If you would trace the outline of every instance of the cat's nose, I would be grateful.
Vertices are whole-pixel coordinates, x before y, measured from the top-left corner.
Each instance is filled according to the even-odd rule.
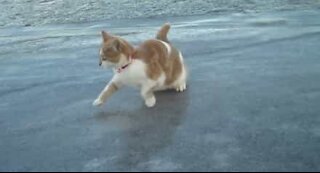
[[[103,65],[102,64],[102,62],[99,62],[99,66]]]

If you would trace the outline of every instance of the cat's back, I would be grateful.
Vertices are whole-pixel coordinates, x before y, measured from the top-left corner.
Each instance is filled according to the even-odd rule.
[[[150,63],[157,61],[162,64],[165,63],[170,56],[172,51],[176,49],[171,45],[170,44],[160,40],[154,39],[149,39],[151,40],[147,40],[142,43],[137,50],[136,57],[143,60],[144,61],[149,64]]]

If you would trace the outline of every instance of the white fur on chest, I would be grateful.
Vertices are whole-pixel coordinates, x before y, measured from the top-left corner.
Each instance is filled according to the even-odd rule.
[[[143,61],[139,60],[134,60],[128,67],[119,73],[116,70],[115,72],[115,76],[122,84],[130,86],[140,86],[148,79],[146,73],[146,65]]]
[[[122,85],[130,86],[135,87],[140,87],[148,85],[153,86],[154,86],[154,90],[163,90],[168,88],[163,84],[165,84],[165,80],[166,78],[164,72],[156,81],[149,79],[146,73],[146,68],[147,66],[143,61],[139,60],[134,60],[127,68],[119,73],[115,70],[115,77],[117,81],[121,82]]]

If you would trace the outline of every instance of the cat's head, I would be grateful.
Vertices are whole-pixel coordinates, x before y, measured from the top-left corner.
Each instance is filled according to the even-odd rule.
[[[128,42],[121,38],[107,33],[104,31],[101,32],[102,36],[102,44],[100,50],[100,59],[99,63],[100,67],[101,65],[106,68],[111,67],[119,67],[128,62],[129,58],[133,53],[134,49]]]

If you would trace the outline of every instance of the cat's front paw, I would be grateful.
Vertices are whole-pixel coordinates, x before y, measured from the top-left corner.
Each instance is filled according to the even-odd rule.
[[[145,105],[150,108],[151,107],[153,107],[156,103],[156,99],[153,95],[153,97],[151,97],[145,100]]]
[[[98,97],[92,104],[93,106],[98,107],[102,106],[104,102],[100,99]]]

